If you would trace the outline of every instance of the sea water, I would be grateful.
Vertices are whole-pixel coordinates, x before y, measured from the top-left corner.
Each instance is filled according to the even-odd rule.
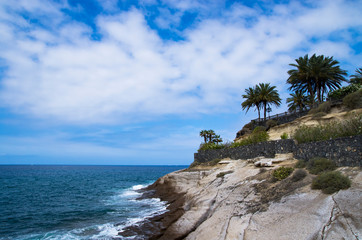
[[[166,174],[186,167],[187,166],[57,166],[40,166],[0,165],[0,239],[116,239],[122,239],[117,233],[127,226],[140,223],[146,218],[166,211],[166,203],[156,199],[150,199],[136,200],[141,195],[136,191],[152,183],[160,177]]]

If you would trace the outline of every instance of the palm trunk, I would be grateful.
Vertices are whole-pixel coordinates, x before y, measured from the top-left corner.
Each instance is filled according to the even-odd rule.
[[[264,102],[264,122],[266,119],[266,108],[267,104],[268,103]]]

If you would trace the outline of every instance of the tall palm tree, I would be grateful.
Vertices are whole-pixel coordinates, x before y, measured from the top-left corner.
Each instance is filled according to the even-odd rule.
[[[200,131],[200,137],[203,137],[204,139],[205,144],[207,142],[208,132],[207,130],[204,130]]]
[[[271,105],[280,106],[281,102],[281,97],[280,99],[277,89],[276,91],[276,86],[270,86],[270,83],[259,83],[256,87],[259,97],[259,101],[262,103],[264,110],[264,121],[266,118],[267,106]]]
[[[246,110],[246,114],[250,108],[255,106],[258,112],[258,119],[260,122],[260,112],[261,102],[259,99],[259,94],[256,88],[257,87],[250,87],[244,90],[246,94],[242,95],[243,98],[246,99],[241,105],[243,110],[247,109]]]
[[[351,76],[350,82],[353,83],[358,84],[362,84],[362,68],[359,68],[355,70],[356,72],[356,74],[352,75]]]
[[[319,103],[323,102],[324,98],[324,94],[328,92],[328,90],[334,90],[341,87],[341,82],[346,81],[345,77],[348,73],[344,70],[343,70],[338,66],[339,62],[333,59],[333,57],[326,57],[323,55],[316,56],[315,54],[310,58],[309,63],[311,74],[310,74],[312,78],[315,82],[317,97]]]
[[[298,110],[300,111],[304,109],[306,106],[308,102],[308,98],[304,94],[302,91],[296,91],[296,92],[289,95],[292,97],[288,98],[287,97],[286,103],[288,104],[289,110],[290,112],[294,112]]]
[[[316,93],[318,102],[322,102],[324,99],[324,94],[328,92],[329,90],[333,90],[341,87],[341,82],[346,81],[345,77],[348,73],[344,70],[343,70],[338,66],[339,62],[333,59],[333,57],[326,57],[323,55],[318,56],[315,54],[310,58],[306,55],[295,60],[298,64],[289,64],[289,65],[297,68],[288,71],[289,77],[287,81],[288,84],[291,84],[290,90],[300,91],[309,93],[310,98],[314,101],[315,95]]]
[[[292,69],[288,71],[289,77],[287,81],[288,84],[292,84],[289,90],[297,91],[306,92],[309,94],[310,98],[314,100],[315,96],[315,83],[311,77],[310,75],[309,60],[308,54],[303,57],[299,57],[299,58],[295,60],[297,64],[291,63],[293,64],[289,64],[289,65],[296,68],[297,69]],[[314,104],[314,102],[311,103]]]

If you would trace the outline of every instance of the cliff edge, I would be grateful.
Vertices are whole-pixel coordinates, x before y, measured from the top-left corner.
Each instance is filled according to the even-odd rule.
[[[337,169],[352,180],[352,185],[349,189],[340,191],[331,195],[327,195],[318,190],[312,190],[310,185],[315,176],[310,174],[301,179],[291,176],[281,181],[275,181],[272,177],[272,170],[281,166],[294,166],[296,161],[291,154],[277,155],[274,159],[224,160],[215,166],[194,168],[168,174],[157,181],[148,189],[152,194],[170,202],[169,212],[149,221],[141,227],[143,236],[138,239],[162,239],[166,240],[177,239],[199,240],[238,239],[248,240],[263,239],[271,240],[308,239],[361,239],[362,219],[362,174],[358,167],[344,167]],[[273,162],[273,167],[258,168],[254,165],[255,161]]]

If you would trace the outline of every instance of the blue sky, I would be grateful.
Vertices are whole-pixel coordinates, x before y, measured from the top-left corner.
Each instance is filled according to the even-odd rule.
[[[190,164],[201,141],[199,131],[203,129],[214,129],[225,140],[233,140],[237,131],[246,123],[257,117],[257,113],[251,110],[245,115],[240,106],[244,89],[260,82],[268,82],[276,86],[284,101],[280,109],[273,108],[273,113],[287,111],[285,100],[289,93],[285,84],[290,63],[300,56],[316,53],[334,57],[350,75],[357,67],[361,67],[362,53],[362,1],[343,0],[323,1],[279,1],[263,0],[257,1],[147,0],[135,1],[113,0],[0,0],[0,164]]]

